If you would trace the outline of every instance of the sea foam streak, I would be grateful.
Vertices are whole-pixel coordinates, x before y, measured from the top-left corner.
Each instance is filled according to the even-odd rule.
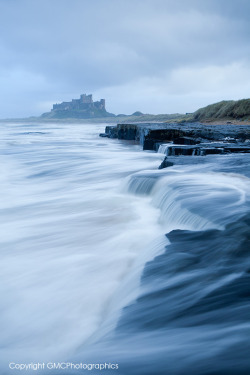
[[[65,360],[81,344],[96,332],[108,314],[110,304],[113,296],[122,281],[130,271],[135,261],[145,248],[160,232],[157,220],[159,214],[157,209],[150,206],[147,199],[143,201],[137,197],[128,199],[121,194],[119,188],[122,179],[129,174],[147,167],[155,168],[158,163],[152,155],[140,153],[140,148],[104,139],[99,139],[98,134],[102,127],[93,125],[64,125],[60,127],[51,125],[12,125],[1,126],[2,139],[1,144],[2,171],[1,176],[1,262],[2,266],[1,285],[1,339],[2,355],[6,360],[23,361]]]

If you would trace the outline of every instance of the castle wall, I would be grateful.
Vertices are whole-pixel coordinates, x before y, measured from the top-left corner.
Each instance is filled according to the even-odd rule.
[[[80,102],[85,103],[89,103],[89,104],[93,103],[92,96],[92,94],[89,95],[83,94],[80,96]]]
[[[80,110],[86,110],[95,108],[98,109],[105,110],[105,99],[101,99],[100,101],[93,102],[92,95],[93,94],[88,95],[84,94],[82,94],[79,99],[74,99],[73,98],[71,102],[63,102],[58,104],[54,104],[52,110]]]

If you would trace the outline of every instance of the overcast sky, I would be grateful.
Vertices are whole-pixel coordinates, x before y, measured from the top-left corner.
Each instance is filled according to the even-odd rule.
[[[246,98],[250,98],[250,0],[0,0],[0,118],[38,115],[51,109],[53,103],[70,100],[78,97],[83,93],[92,93],[95,101],[105,97],[107,110],[116,114],[123,113],[129,114],[137,110],[147,113],[180,113],[191,112],[203,106],[222,100]]]

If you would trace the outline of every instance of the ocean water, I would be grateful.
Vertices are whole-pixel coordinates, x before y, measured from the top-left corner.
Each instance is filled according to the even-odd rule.
[[[0,146],[1,233],[0,238],[1,274],[0,323],[0,373],[80,373],[84,372],[126,375],[191,374],[250,374],[250,330],[250,253],[250,155],[244,154],[179,157],[171,159],[175,166],[162,170],[157,169],[165,155],[141,150],[141,146],[130,142],[98,137],[106,125],[100,124],[1,124]],[[45,363],[44,369],[35,370],[34,366],[21,371],[17,364],[31,364]],[[48,369],[47,363],[69,363],[67,368]],[[77,365],[85,363],[85,368],[77,369]],[[99,364],[107,364],[102,371]],[[116,364],[118,368],[112,369],[110,364]]]

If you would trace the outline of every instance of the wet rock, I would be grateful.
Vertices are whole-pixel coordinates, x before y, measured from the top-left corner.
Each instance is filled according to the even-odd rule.
[[[204,147],[202,148],[198,148],[197,151],[196,155],[200,155],[203,156],[211,154],[224,154],[225,152],[224,148],[218,147]]]
[[[200,140],[194,138],[188,137],[180,137],[178,138],[174,138],[173,141],[174,144],[193,145],[201,143],[200,142]]]
[[[175,144],[186,146],[194,146],[204,142],[236,143],[243,142],[250,138],[250,126],[248,125],[241,126],[232,124],[216,125],[212,125],[197,123],[129,123],[125,124],[117,124],[117,126],[106,126],[105,133],[108,137],[129,140],[134,140],[138,142],[142,145],[144,150],[158,150],[159,144],[171,142]],[[197,154],[196,150],[186,149],[178,154],[188,155]],[[206,153],[220,153],[220,150],[211,151],[207,150]],[[225,152],[241,152],[235,150],[231,151],[229,149]],[[214,147],[210,145],[209,148]]]
[[[167,150],[167,155],[170,156],[177,156],[181,155],[188,156],[204,156],[210,154],[221,154],[225,153],[225,151],[223,147],[213,147],[206,145],[197,145],[191,146],[183,145],[184,146],[177,145],[179,146],[172,145],[174,146],[169,146]]]
[[[224,140],[225,142],[230,143],[237,143],[237,140],[234,138],[230,137],[226,137]]]
[[[226,146],[228,147],[224,147],[225,152],[236,153],[250,153],[250,147],[240,146],[228,146],[230,147]]]
[[[118,134],[117,127],[115,126],[106,126],[105,130],[105,134],[107,134],[107,137],[112,138],[118,138]]]
[[[173,166],[174,164],[174,163],[167,160],[167,157],[165,157],[158,169],[162,169]]]
[[[156,152],[160,152],[159,149],[162,148],[163,145],[164,149],[167,145],[171,145],[173,143],[170,141],[166,142],[156,142],[154,146],[155,146],[155,150]],[[164,153],[166,152],[161,152]]]
[[[119,139],[134,140],[136,139],[137,131],[137,126],[134,124],[118,124],[117,127],[117,134]]]
[[[174,146],[169,146],[167,150],[167,155],[169,156],[190,155],[198,155],[198,153],[199,147],[195,145],[193,146],[189,146],[185,145],[181,146],[177,145],[176,146],[172,145]]]
[[[185,133],[181,130],[179,129],[175,129],[169,128],[171,129],[162,129],[152,130],[150,129],[144,137],[143,148],[145,150],[155,150],[157,143],[164,142],[172,141],[177,138],[184,136]]]

